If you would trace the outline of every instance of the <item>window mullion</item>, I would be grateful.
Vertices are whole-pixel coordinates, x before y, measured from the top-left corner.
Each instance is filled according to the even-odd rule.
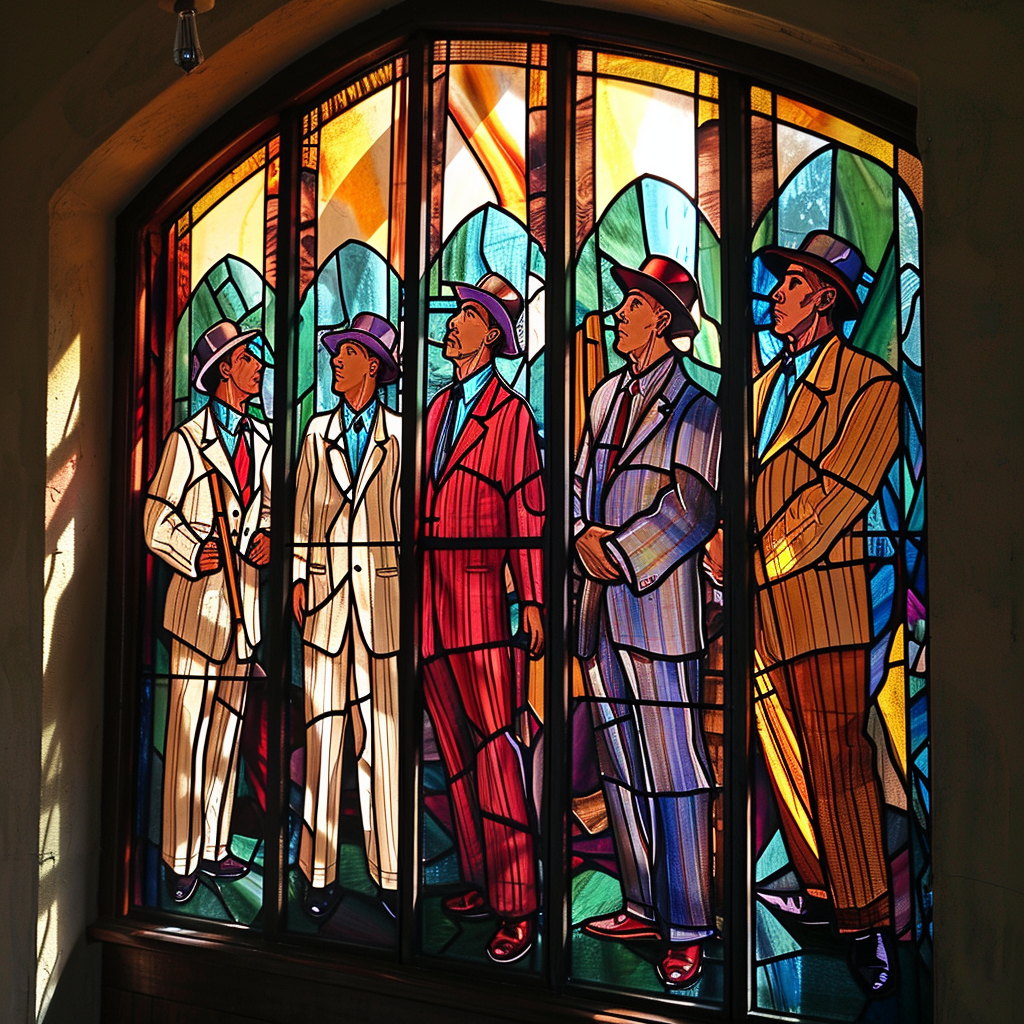
[[[750,767],[751,621],[750,589],[749,390],[747,385],[749,288],[747,251],[750,205],[747,86],[738,75],[721,75],[721,174],[723,323],[722,448],[720,481],[723,512],[726,632],[724,667],[726,688],[724,794],[726,880],[724,918],[725,972],[725,1015],[728,1020],[744,1020],[749,1011],[752,977],[751,944],[749,778]]]
[[[280,127],[278,215],[276,254],[276,274],[274,403],[271,490],[272,497],[271,550],[277,552],[267,588],[268,628],[265,646],[267,685],[267,795],[263,900],[264,936],[275,940],[285,929],[285,909],[287,889],[287,752],[285,748],[290,685],[290,620],[289,608],[291,557],[284,557],[292,545],[294,505],[290,499],[294,444],[294,387],[297,357],[295,338],[298,321],[298,238],[296,229],[301,155],[301,113],[295,109],[284,116]]]
[[[399,665],[400,800],[399,857],[399,957],[405,964],[413,962],[417,945],[418,879],[420,856],[420,791],[423,701],[419,677],[419,602],[421,598],[421,580],[416,523],[419,495],[421,434],[425,413],[423,380],[424,362],[420,358],[426,343],[423,299],[426,265],[423,252],[425,179],[430,163],[425,157],[425,127],[429,114],[430,91],[425,87],[429,40],[419,34],[408,46],[409,73],[404,284],[405,301],[402,362],[402,451],[400,524],[402,541],[399,552],[401,587]]]

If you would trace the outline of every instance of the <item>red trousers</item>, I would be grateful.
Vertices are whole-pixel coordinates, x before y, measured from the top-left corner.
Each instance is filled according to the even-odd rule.
[[[515,920],[536,912],[538,903],[534,838],[520,747],[513,729],[513,703],[516,687],[511,647],[506,643],[448,653],[427,661],[424,668],[425,699],[447,772],[460,866],[464,879],[485,896],[492,909],[501,917]]]

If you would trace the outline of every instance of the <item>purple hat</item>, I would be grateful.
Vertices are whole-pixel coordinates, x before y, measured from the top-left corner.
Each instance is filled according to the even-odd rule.
[[[850,319],[860,312],[860,302],[856,292],[856,286],[865,264],[862,254],[849,241],[823,231],[807,234],[798,249],[771,247],[764,249],[760,254],[763,264],[781,281],[789,264],[795,263],[809,268],[826,278],[837,287],[836,314],[841,319]]]
[[[611,269],[612,278],[627,292],[636,289],[656,300],[673,315],[666,330],[669,338],[681,336],[694,337],[699,329],[690,312],[698,297],[697,287],[691,275],[679,263],[665,256],[651,255],[638,271],[618,265]]]
[[[192,354],[192,370],[191,377],[193,386],[202,394],[208,393],[203,381],[207,371],[236,346],[243,344],[260,335],[260,330],[242,330],[237,323],[225,320],[212,325],[195,343]]]
[[[454,291],[460,303],[466,301],[476,301],[485,307],[492,316],[503,336],[503,347],[495,354],[508,357],[515,357],[522,354],[518,341],[515,325],[523,311],[523,298],[508,281],[496,273],[490,272],[481,277],[475,286],[462,283],[453,284]]]
[[[396,354],[398,335],[394,326],[382,317],[370,312],[363,312],[355,315],[347,329],[340,331],[329,331],[321,337],[321,341],[332,357],[336,356],[342,343],[351,340],[366,349],[370,356],[377,358],[380,364],[377,376],[377,385],[383,385],[393,383],[399,377],[399,367]]]

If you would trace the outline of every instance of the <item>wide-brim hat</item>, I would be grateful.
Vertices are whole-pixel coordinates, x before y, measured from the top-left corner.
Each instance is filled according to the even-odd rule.
[[[191,380],[196,390],[203,394],[209,393],[202,381],[208,370],[217,363],[234,348],[260,336],[262,332],[254,329],[242,330],[238,324],[227,319],[215,324],[202,334],[193,347]]]
[[[397,380],[400,371],[396,353],[398,337],[398,331],[388,320],[374,313],[364,312],[355,315],[345,330],[329,330],[321,338],[321,342],[333,358],[344,341],[352,341],[364,347],[371,356],[379,359],[379,368],[376,380],[378,385],[387,385]]]
[[[789,265],[795,263],[809,268],[828,280],[837,287],[836,314],[841,319],[849,319],[859,313],[861,304],[855,288],[865,265],[864,257],[853,244],[842,238],[823,231],[809,233],[797,249],[782,247],[769,247],[761,251],[760,256],[765,266],[781,281]]]
[[[665,334],[670,338],[684,335],[694,337],[699,331],[699,326],[690,312],[698,298],[697,286],[689,272],[677,262],[669,257],[654,255],[648,258],[639,270],[619,265],[612,268],[611,275],[625,293],[632,290],[638,290],[652,297],[673,315]]]
[[[503,346],[495,354],[508,357],[515,357],[522,354],[515,326],[523,310],[523,298],[510,282],[497,273],[492,272],[482,276],[475,286],[463,283],[452,283],[458,302],[477,301],[489,311],[502,334]]]

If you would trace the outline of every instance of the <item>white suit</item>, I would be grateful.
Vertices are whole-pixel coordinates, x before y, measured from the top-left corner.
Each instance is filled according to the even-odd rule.
[[[189,875],[198,868],[200,859],[219,860],[227,856],[238,759],[237,745],[253,651],[260,638],[259,609],[259,569],[245,558],[255,533],[270,530],[270,434],[266,425],[251,418],[250,448],[253,470],[251,499],[243,505],[233,463],[220,437],[212,410],[207,406],[169,434],[147,497],[144,513],[145,540],[150,549],[175,570],[166,596],[164,625],[171,635],[169,700],[163,790],[163,858],[177,875]],[[223,557],[218,571],[199,575],[199,553],[206,541],[219,539],[213,487],[219,486],[229,531],[242,622],[236,622]]]
[[[385,889],[397,888],[398,802],[398,691],[397,658],[399,631],[400,416],[379,404],[360,464],[353,469],[346,445],[341,409],[314,417],[307,428],[297,469],[293,579],[306,585],[306,615],[303,626],[306,721],[306,784],[299,864],[312,886],[325,887],[336,878],[341,791],[341,756],[346,726],[351,716],[358,767],[360,804],[370,876]]]

